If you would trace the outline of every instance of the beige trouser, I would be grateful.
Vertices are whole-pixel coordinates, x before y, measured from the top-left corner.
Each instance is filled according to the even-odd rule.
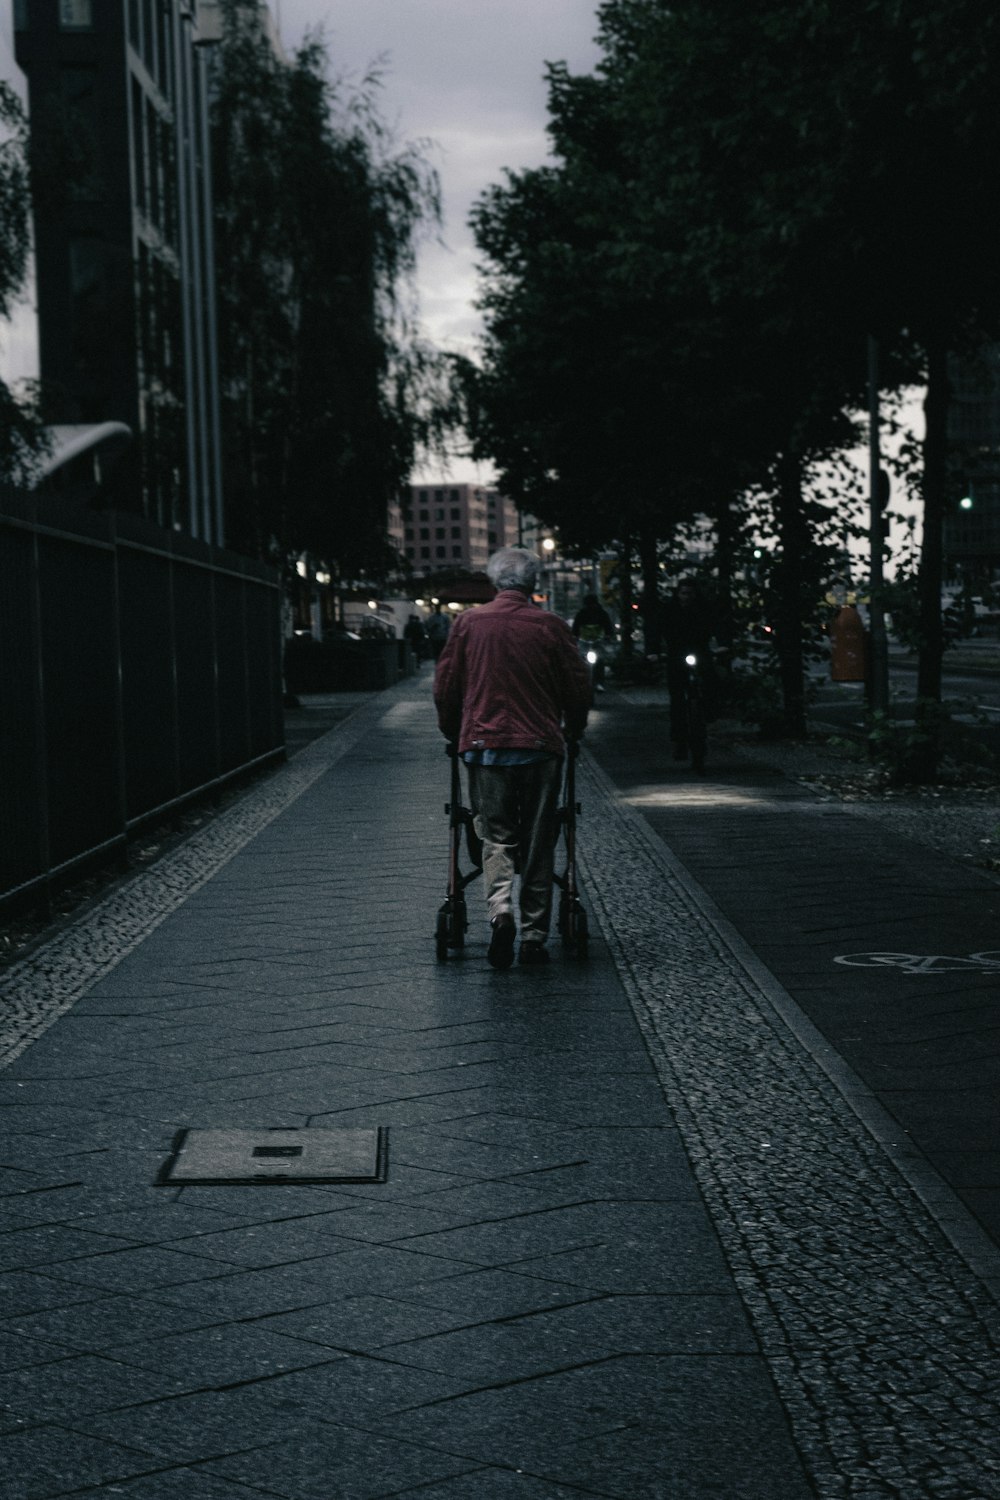
[[[555,843],[554,817],[561,782],[562,760],[553,757],[522,766],[468,766],[470,794],[476,832],[483,844],[483,870],[489,919],[514,910],[513,888],[517,864],[520,868],[521,939],[544,940],[548,934],[551,914]]]

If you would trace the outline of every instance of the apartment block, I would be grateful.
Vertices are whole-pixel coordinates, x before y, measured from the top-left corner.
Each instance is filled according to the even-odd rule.
[[[157,523],[218,544],[222,538],[222,497],[208,119],[208,54],[213,28],[202,29],[199,5],[178,0],[15,0],[14,15],[16,58],[27,78],[36,163],[34,207],[41,376],[48,420],[63,427],[122,422],[134,433],[135,471],[129,486],[137,508]]]
[[[482,485],[441,483],[413,485],[406,490],[398,503],[390,508],[389,525],[390,539],[411,572],[417,577],[445,571],[482,572],[491,553],[501,546],[519,545],[519,515],[513,503],[494,488]]]

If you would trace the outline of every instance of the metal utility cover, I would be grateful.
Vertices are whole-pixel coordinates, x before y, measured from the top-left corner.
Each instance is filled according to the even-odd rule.
[[[182,1131],[174,1138],[171,1156],[156,1179],[159,1185],[186,1185],[342,1182],[372,1183],[386,1180],[387,1133],[382,1127],[370,1129],[194,1129]]]

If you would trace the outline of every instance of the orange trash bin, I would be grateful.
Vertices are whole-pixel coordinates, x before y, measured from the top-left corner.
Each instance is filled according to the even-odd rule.
[[[833,681],[846,682],[864,682],[866,678],[867,656],[867,634],[857,608],[852,605],[843,605],[830,624],[831,649],[831,676]]]

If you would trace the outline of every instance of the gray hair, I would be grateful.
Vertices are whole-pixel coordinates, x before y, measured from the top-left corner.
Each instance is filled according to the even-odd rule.
[[[538,558],[532,551],[518,547],[499,549],[489,558],[486,571],[489,578],[497,590],[521,589],[532,593],[537,583],[539,568]]]

